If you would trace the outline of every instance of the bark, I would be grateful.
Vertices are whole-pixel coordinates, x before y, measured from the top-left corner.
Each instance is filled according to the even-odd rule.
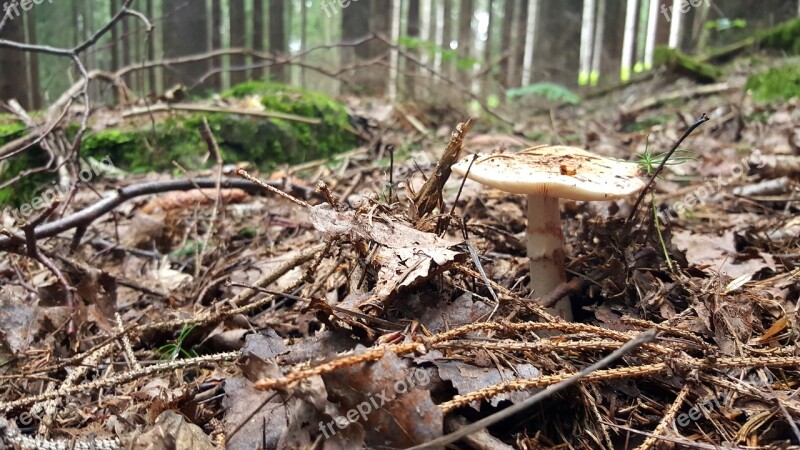
[[[155,69],[151,69],[147,70],[148,84],[147,88],[150,93],[154,94],[158,92],[157,79]],[[146,56],[148,60],[155,60],[155,32],[153,32],[147,40]],[[154,9],[153,0],[146,0],[146,12],[148,17],[154,17]]]

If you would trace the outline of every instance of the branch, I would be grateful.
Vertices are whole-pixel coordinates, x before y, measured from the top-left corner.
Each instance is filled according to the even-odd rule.
[[[99,217],[113,210],[121,204],[131,199],[141,196],[172,191],[185,191],[197,188],[216,188],[216,180],[204,178],[205,179],[185,179],[142,183],[118,189],[111,195],[88,207],[59,220],[36,227],[31,236],[36,240],[52,237],[70,229],[78,227],[86,227]],[[234,178],[228,178],[221,181],[221,187],[226,188],[239,188],[251,193],[263,191],[260,187],[248,181]],[[27,239],[21,234],[13,234],[0,237],[0,249],[7,249],[19,242]],[[306,198],[310,196],[312,191],[306,188],[295,186],[295,188],[300,189]],[[272,186],[280,186],[284,183],[277,181],[265,182]]]

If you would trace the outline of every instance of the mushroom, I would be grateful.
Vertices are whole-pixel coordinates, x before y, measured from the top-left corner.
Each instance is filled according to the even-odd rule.
[[[467,156],[452,166],[453,171],[489,187],[511,193],[528,195],[527,249],[530,265],[531,288],[538,299],[554,290],[565,278],[563,235],[558,200],[560,198],[585,201],[608,200],[625,197],[640,191],[644,186],[644,182],[638,178],[638,166],[633,163],[601,157],[579,148],[563,146],[536,146],[515,154],[499,153]],[[572,321],[571,299],[564,297],[549,311],[567,320]]]

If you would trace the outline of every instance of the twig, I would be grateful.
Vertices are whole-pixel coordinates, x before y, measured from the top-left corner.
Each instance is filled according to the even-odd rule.
[[[674,144],[664,157],[659,165],[652,174],[645,186],[641,191],[634,204],[626,221],[626,227],[630,224],[637,211],[640,204],[644,197],[655,181],[657,177],[663,170],[668,160],[671,156],[678,148],[682,143],[693,131],[704,123],[710,120],[708,116],[704,113],[696,122],[692,124]]]
[[[419,450],[433,448],[452,443],[468,435],[483,429],[525,410],[544,399],[549,397],[560,391],[573,385],[591,373],[603,368],[646,343],[653,342],[656,336],[656,331],[652,329],[639,335],[614,352],[569,378],[557,384],[551,386],[520,403],[516,404],[462,428],[457,431],[417,446],[412,447],[408,450]]]
[[[34,236],[37,240],[54,236],[70,229],[89,224],[101,216],[113,210],[121,204],[129,200],[140,196],[175,191],[184,191],[198,188],[212,188],[216,186],[216,181],[212,179],[182,179],[165,181],[149,182],[133,185],[118,189],[111,195],[96,203],[65,218],[36,227]],[[227,178],[221,181],[222,188],[239,188],[251,193],[259,191],[258,187],[247,181],[233,178]],[[10,237],[0,237],[0,250],[7,249],[16,242]],[[13,234],[19,240],[24,240],[23,235]],[[272,184],[279,185],[279,182],[268,182],[264,184]]]
[[[245,170],[240,168],[241,169],[237,169],[237,174],[241,177],[246,179],[254,183],[268,191],[284,198],[303,207],[307,208],[311,208],[310,204],[304,201],[298,199],[266,183],[261,180],[256,178],[251,175]]]

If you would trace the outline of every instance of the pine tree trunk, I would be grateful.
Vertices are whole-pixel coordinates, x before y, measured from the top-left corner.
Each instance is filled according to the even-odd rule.
[[[462,0],[460,4],[458,24],[458,53],[460,61],[459,68],[459,78],[465,86],[469,86],[472,78],[473,72],[472,64],[467,65],[464,61],[473,57],[474,35],[472,27],[472,23],[475,11],[475,4],[474,0]]]
[[[222,38],[224,25],[222,8],[219,1],[211,1],[211,50],[218,50],[223,48]],[[217,91],[223,90],[223,77],[221,72],[211,75],[207,82],[207,84]],[[222,56],[216,56],[210,59],[212,69],[218,70],[223,68],[224,60]]]
[[[27,67],[26,63],[25,52],[9,49],[2,49],[0,52],[0,100],[5,101],[12,99],[16,99],[24,109],[29,109],[28,92]],[[0,38],[25,43],[24,17],[20,17],[12,16],[12,18],[6,20],[6,24],[0,32]]]
[[[515,0],[504,0],[504,5],[503,20],[501,36],[501,51],[505,54],[500,64],[500,71],[498,78],[503,88],[507,90],[510,86],[509,81],[511,80],[510,73],[515,70],[515,56],[512,50],[512,42],[515,19],[514,15],[515,11]]]
[[[163,1],[163,8],[164,23],[163,28],[163,53],[166,58],[171,58],[206,53],[208,49],[207,40],[207,22],[206,5],[204,1],[191,1],[183,3],[176,3],[169,1]],[[194,86],[199,78],[205,75],[208,70],[208,60],[203,60],[172,66],[164,71],[165,86],[170,87],[180,83],[189,87]]]
[[[30,107],[37,110],[42,108],[42,100],[40,82],[38,53],[32,52],[28,54],[30,78]],[[36,28],[35,8],[26,14],[25,18],[28,34],[28,43],[35,44],[38,42]]]
[[[230,47],[243,49],[247,47],[246,23],[245,0],[230,0],[229,4],[230,36]],[[244,82],[247,78],[247,71],[242,69],[248,63],[244,54],[235,54],[230,57],[231,70],[230,74],[231,84],[234,85]]]
[[[407,38],[419,39],[420,33],[420,0],[409,0],[406,33]],[[406,95],[413,99],[415,96],[415,78],[420,71],[416,63],[410,61],[406,61],[404,73]],[[413,48],[407,52],[419,60],[419,51]]]
[[[269,45],[270,53],[277,57],[285,56],[287,49],[285,22],[285,0],[270,0],[269,23]],[[287,82],[287,70],[284,64],[270,66],[270,80],[277,81],[283,83]]]
[[[340,11],[337,5],[327,2],[323,4],[325,13],[331,16],[341,12],[342,16],[342,38],[344,42],[352,42],[363,38],[369,35],[370,2],[359,1]],[[340,49],[341,67],[349,67],[364,59],[368,58],[369,54],[368,44],[363,43],[354,47],[344,47]],[[351,70],[344,74],[344,78],[352,82],[342,86],[344,91],[355,93],[363,91],[362,81],[365,79],[363,70]]]
[[[253,38],[252,47],[255,52],[263,52],[265,48],[264,44],[265,40],[264,19],[264,0],[253,0],[253,18],[252,22],[253,32],[252,34]],[[251,72],[251,79],[263,79],[266,72],[264,68],[258,67],[260,68],[254,68]],[[254,65],[264,63],[260,60],[254,60]]]

